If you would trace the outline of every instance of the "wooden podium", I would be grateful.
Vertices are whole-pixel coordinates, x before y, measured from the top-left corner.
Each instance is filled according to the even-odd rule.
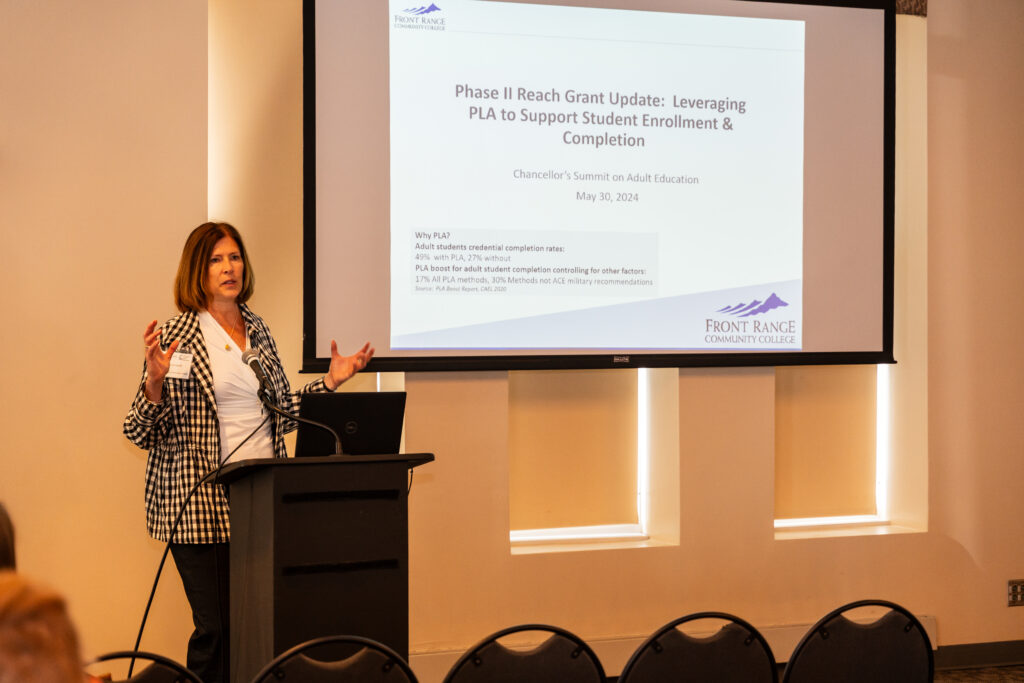
[[[219,480],[229,486],[231,530],[230,559],[230,656],[231,680],[240,683],[250,681],[273,657],[306,640],[329,635],[359,635],[383,642],[408,660],[408,547],[407,490],[409,469],[434,460],[432,453],[362,456],[340,456],[247,460],[224,467]]]

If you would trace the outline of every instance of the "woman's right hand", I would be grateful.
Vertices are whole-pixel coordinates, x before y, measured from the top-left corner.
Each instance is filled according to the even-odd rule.
[[[160,340],[161,330],[157,329],[157,321],[153,320],[146,328],[144,335],[144,341],[146,353],[147,380],[145,391],[147,399],[154,403],[159,403],[162,399],[162,389],[163,381],[169,370],[171,358],[178,347],[179,340],[173,341],[165,352],[160,347]]]

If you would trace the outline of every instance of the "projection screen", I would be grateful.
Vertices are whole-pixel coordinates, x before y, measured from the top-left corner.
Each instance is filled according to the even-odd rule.
[[[419,4],[405,0],[305,0],[304,370],[324,369],[333,338],[347,354],[369,339],[378,351],[370,369],[385,371],[892,362],[894,10],[891,2],[757,2],[733,0],[641,0],[550,4],[465,0]]]

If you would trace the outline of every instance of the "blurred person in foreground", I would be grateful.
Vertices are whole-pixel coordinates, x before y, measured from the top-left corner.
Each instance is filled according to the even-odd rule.
[[[0,683],[82,683],[86,678],[80,661],[78,637],[69,617],[64,600],[56,593],[36,585],[13,571],[3,569],[0,573]]]

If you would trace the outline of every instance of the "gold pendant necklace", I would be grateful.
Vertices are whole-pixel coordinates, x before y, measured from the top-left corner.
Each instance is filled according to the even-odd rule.
[[[237,321],[233,325],[230,332],[229,333],[229,340],[233,338],[233,334],[237,325]],[[230,340],[229,342],[225,344],[225,350],[230,350]]]

